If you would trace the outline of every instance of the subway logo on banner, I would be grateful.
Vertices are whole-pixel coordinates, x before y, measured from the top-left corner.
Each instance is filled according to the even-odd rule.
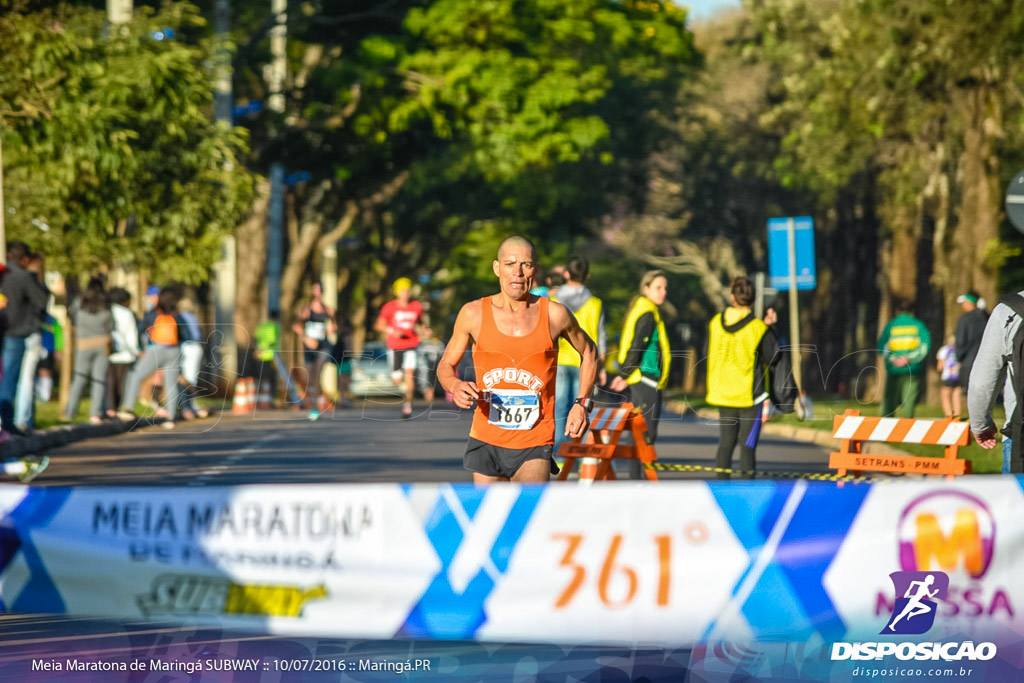
[[[931,491],[914,499],[903,509],[898,526],[899,547],[898,551],[900,568],[904,571],[940,571],[949,574],[951,578],[947,597],[941,603],[940,616],[972,619],[996,617],[1013,618],[1015,612],[1007,588],[982,584],[981,580],[989,570],[995,553],[996,526],[994,517],[985,503],[974,495],[955,490]],[[879,591],[876,596],[875,613],[880,616],[891,612],[894,606],[886,592]]]
[[[306,589],[292,585],[254,584],[239,584],[219,577],[177,574],[162,574],[155,579],[150,592],[137,596],[137,603],[143,615],[237,615],[298,618],[302,616],[302,611],[308,602],[328,598],[328,592],[322,583]]]

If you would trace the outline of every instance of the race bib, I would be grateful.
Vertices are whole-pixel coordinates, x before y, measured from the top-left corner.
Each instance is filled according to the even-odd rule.
[[[488,419],[489,423],[503,429],[516,430],[529,430],[537,423],[540,413],[539,393],[526,390],[493,390],[488,392],[486,398],[489,402],[489,412]]]
[[[304,335],[308,338],[320,341],[326,340],[326,323],[319,321],[306,321],[304,329]]]

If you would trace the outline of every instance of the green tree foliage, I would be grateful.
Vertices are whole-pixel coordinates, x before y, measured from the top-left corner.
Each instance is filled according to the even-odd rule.
[[[434,251],[423,266],[446,269],[441,285],[465,286],[474,293],[484,290],[493,278],[488,266],[500,237],[519,232],[537,238],[549,264],[594,234],[599,221],[621,198],[641,195],[639,167],[667,132],[659,113],[670,105],[679,86],[699,62],[682,10],[671,3],[550,0],[473,2],[462,0],[439,0],[409,12],[401,41],[368,40],[363,47],[390,59],[410,96],[399,102],[379,125],[388,135],[417,129],[426,122],[435,137],[435,154],[420,160],[396,207],[408,238],[437,225],[448,250]]]
[[[540,239],[548,263],[593,235],[601,217],[623,197],[642,195],[640,165],[665,134],[663,112],[699,61],[682,11],[671,3],[558,0],[501,1],[435,0],[431,2],[359,4],[331,13],[326,5],[299,16],[289,27],[292,82],[287,111],[278,124],[277,141],[267,145],[265,158],[284,159],[290,169],[310,170],[314,179],[293,191],[296,228],[291,235],[295,244],[310,244],[301,229],[316,225],[320,238],[338,239],[337,226],[346,226],[346,245],[339,256],[342,283],[373,313],[393,276],[432,273],[431,286],[456,301],[494,286],[489,264],[500,238],[518,232]],[[315,251],[295,266],[314,272]]]
[[[51,258],[51,264],[67,272],[85,272],[105,265],[144,268],[159,277],[199,282],[207,278],[210,266],[219,256],[219,239],[232,231],[252,199],[252,177],[235,160],[245,149],[244,132],[212,123],[212,83],[208,65],[210,45],[203,37],[205,22],[193,5],[178,1],[156,12],[141,7],[130,24],[110,28],[102,11],[66,6],[27,14],[9,13],[0,17],[0,128],[4,138],[8,238],[24,239]],[[173,29],[173,39],[154,37],[155,32]]]

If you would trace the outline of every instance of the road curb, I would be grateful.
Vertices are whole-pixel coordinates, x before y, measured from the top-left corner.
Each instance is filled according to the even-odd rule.
[[[75,442],[89,439],[116,435],[159,425],[167,420],[163,418],[151,418],[147,417],[129,421],[115,419],[98,424],[80,424],[62,425],[35,432],[26,437],[16,437],[0,445],[0,459],[14,459],[37,454]]]
[[[840,442],[832,437],[831,431],[822,430],[785,424],[775,424],[769,421],[762,426],[762,433],[804,443],[809,443],[822,446],[833,451],[839,451],[841,446]],[[685,400],[670,401],[665,404],[668,411],[683,414],[690,414],[703,419],[712,420],[718,420],[718,411],[711,408],[703,408],[695,411]],[[883,455],[892,454],[894,449],[884,443],[862,442],[862,454]]]

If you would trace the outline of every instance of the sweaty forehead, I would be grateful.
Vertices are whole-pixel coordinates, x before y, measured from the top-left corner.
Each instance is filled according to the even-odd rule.
[[[497,256],[499,261],[514,260],[519,262],[526,261],[535,261],[535,254],[531,246],[527,244],[510,242],[510,243],[502,245]]]

